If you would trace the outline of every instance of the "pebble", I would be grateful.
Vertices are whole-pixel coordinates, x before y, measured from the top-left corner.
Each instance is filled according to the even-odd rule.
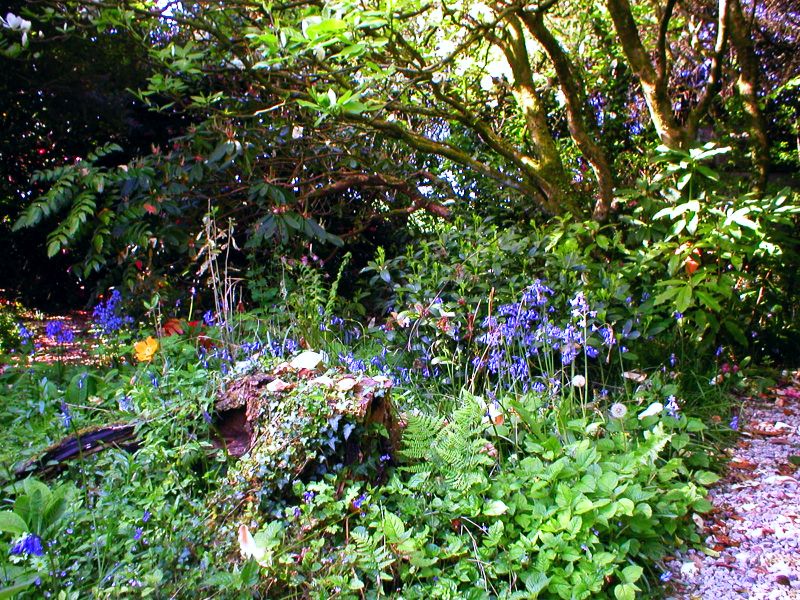
[[[715,518],[706,517],[705,522],[722,526],[704,532],[709,547],[716,545],[715,535],[723,534],[733,543],[718,552],[711,551],[707,554],[693,549],[680,553],[666,565],[672,576],[668,600],[692,600],[699,599],[730,600],[746,598],[753,600],[800,600],[800,473],[788,457],[800,455],[800,403],[796,392],[800,386],[795,373],[793,393],[780,395],[765,401],[758,399],[745,402],[740,422],[750,424],[744,426],[740,443],[734,449],[732,460],[735,464],[756,465],[752,470],[732,468],[728,475],[711,489],[709,498],[719,512]],[[761,434],[770,431],[780,431],[780,436]],[[777,397],[782,399],[782,407],[776,401]]]

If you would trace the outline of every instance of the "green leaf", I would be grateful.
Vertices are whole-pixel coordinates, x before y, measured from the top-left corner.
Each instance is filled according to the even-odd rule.
[[[722,309],[721,305],[712,295],[707,292],[699,290],[695,290],[695,294],[706,307],[716,312],[720,312]]]
[[[727,319],[723,323],[723,325],[728,332],[732,335],[737,342],[743,346],[748,346],[748,341],[743,331],[738,324],[731,320]]]
[[[637,565],[629,565],[623,569],[620,575],[622,582],[632,584],[639,580],[643,573],[643,568]]]
[[[698,432],[706,430],[706,425],[698,418],[693,417],[688,419],[686,429],[689,432]]]
[[[39,577],[35,575],[24,579],[16,581],[9,586],[0,588],[0,599],[11,598],[34,584]]]
[[[541,572],[537,572],[530,575],[524,579],[526,590],[535,598],[547,586],[551,579]]]
[[[677,311],[682,313],[686,311],[693,302],[693,289],[689,284],[680,289],[675,300],[675,307]]]
[[[637,588],[631,583],[626,583],[615,586],[614,591],[615,598],[618,600],[635,600],[635,592]]]
[[[396,515],[387,511],[384,515],[382,523],[382,527],[385,537],[391,542],[401,541],[402,537],[405,532],[405,528],[401,519]]]
[[[695,472],[694,477],[695,481],[701,485],[706,486],[711,485],[719,480],[719,476],[713,472],[707,471],[700,471],[696,473]]]
[[[14,512],[8,510],[0,512],[0,531],[11,533],[15,535],[20,535],[28,532],[28,527],[24,519]]]

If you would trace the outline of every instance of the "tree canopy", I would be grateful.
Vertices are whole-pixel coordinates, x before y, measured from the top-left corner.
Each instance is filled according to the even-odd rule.
[[[799,15],[793,4],[698,0],[632,3],[627,0],[519,2],[374,1],[296,2],[66,1],[37,0],[19,8],[20,18],[30,22],[29,32],[7,24],[3,30],[4,59],[19,73],[26,67],[36,69],[35,93],[15,99],[6,114],[40,114],[27,133],[10,134],[40,152],[35,133],[56,111],[37,113],[34,106],[55,95],[55,79],[44,76],[71,52],[90,53],[87,61],[70,56],[105,111],[93,122],[100,127],[77,136],[51,128],[51,136],[104,148],[98,152],[63,153],[51,171],[36,174],[34,190],[18,175],[5,177],[23,198],[43,194],[20,214],[9,208],[19,230],[57,215],[61,222],[48,238],[48,254],[80,248],[86,253],[77,274],[83,276],[110,264],[134,274],[140,261],[150,262],[156,245],[163,256],[194,255],[203,215],[210,210],[233,221],[253,252],[296,235],[336,246],[420,211],[445,219],[454,211],[502,212],[523,219],[569,214],[604,221],[613,218],[617,194],[649,169],[645,156],[657,144],[682,152],[707,141],[734,147],[727,169],[747,173],[753,191],[764,192],[770,165],[796,165],[798,63],[776,59],[796,43],[796,32],[785,23]],[[151,110],[141,121],[161,132],[145,147],[125,113],[140,106]],[[69,99],[77,88],[59,96],[70,122],[91,103]],[[7,169],[29,172],[24,151]]]

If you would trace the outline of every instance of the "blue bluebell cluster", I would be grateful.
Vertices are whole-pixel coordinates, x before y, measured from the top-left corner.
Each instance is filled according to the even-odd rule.
[[[12,546],[10,550],[10,555],[24,556],[28,555],[37,556],[44,556],[44,551],[41,538],[37,535],[28,532],[22,539]]]
[[[63,427],[67,429],[71,426],[72,420],[72,416],[68,406],[63,400],[60,405],[60,417]]]
[[[356,358],[352,353],[339,353],[338,358],[341,364],[345,366],[350,373],[362,373],[367,371],[367,365],[364,360]]]
[[[215,325],[215,319],[214,314],[210,309],[203,314],[203,321],[206,326],[211,327]]]
[[[98,303],[93,310],[93,317],[95,325],[99,328],[101,333],[105,335],[109,335],[121,329],[127,325],[133,323],[133,318],[129,316],[121,314],[121,308],[122,296],[118,290],[114,290],[106,301]]]
[[[521,386],[523,391],[537,391],[554,390],[560,382],[554,379],[536,380],[532,367],[545,355],[558,355],[562,366],[571,365],[582,352],[591,359],[599,355],[598,340],[600,345],[610,347],[616,343],[613,331],[608,326],[598,326],[589,321],[598,314],[590,308],[583,292],[578,292],[569,302],[570,318],[562,327],[555,323],[552,316],[555,310],[549,301],[555,292],[540,280],[535,280],[524,292],[519,302],[499,306],[495,316],[489,316],[481,324],[485,331],[477,340],[486,349],[472,361],[475,368],[485,368],[490,375],[507,377]],[[592,333],[597,333],[598,342],[592,339]]]
[[[54,320],[47,323],[45,331],[47,336],[54,340],[57,344],[66,344],[74,342],[74,332],[70,329],[61,321]]]
[[[332,315],[327,320],[323,320],[319,325],[319,330],[324,332],[328,331],[337,333],[345,345],[349,345],[361,338],[361,331],[358,326],[348,327],[344,319],[336,315]]]
[[[269,341],[268,348],[269,352],[276,358],[280,358],[292,355],[295,352],[299,349],[299,345],[297,341],[289,337],[281,339],[273,339]]]
[[[28,345],[32,342],[34,335],[25,325],[21,323],[16,323],[17,331],[22,345]]]

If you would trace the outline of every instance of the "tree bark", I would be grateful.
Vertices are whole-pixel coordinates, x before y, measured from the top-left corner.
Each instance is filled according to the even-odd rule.
[[[542,46],[553,64],[565,99],[568,127],[572,138],[594,172],[599,187],[592,217],[600,221],[606,220],[614,197],[614,180],[606,153],[598,142],[600,135],[593,111],[588,105],[583,78],[561,45],[544,23],[543,10],[532,13],[520,11],[520,17],[528,30]]]
[[[750,27],[743,13],[739,0],[731,0],[729,19],[731,43],[734,49],[739,67],[739,72],[737,80],[737,89],[742,99],[747,117],[754,164],[756,168],[757,175],[755,183],[755,191],[760,194],[765,190],[769,165],[769,141],[766,132],[766,125],[758,98],[760,73],[758,59],[755,53],[752,40]]]
[[[668,147],[676,149],[684,148],[689,144],[684,131],[674,118],[671,99],[668,92],[668,70],[664,51],[664,62],[655,68],[641,40],[637,26],[634,20],[628,0],[606,0],[606,4],[624,53],[632,69],[638,78],[656,131],[661,141]],[[671,9],[670,4],[659,29],[659,49],[665,47],[665,41]]]
[[[501,47],[511,68],[514,79],[511,88],[512,94],[523,116],[536,156],[527,160],[527,175],[536,179],[546,196],[545,210],[553,214],[562,214],[568,211],[576,212],[576,207],[571,197],[569,184],[561,157],[547,122],[546,111],[533,82],[533,76],[522,23],[516,16],[512,16]]]

